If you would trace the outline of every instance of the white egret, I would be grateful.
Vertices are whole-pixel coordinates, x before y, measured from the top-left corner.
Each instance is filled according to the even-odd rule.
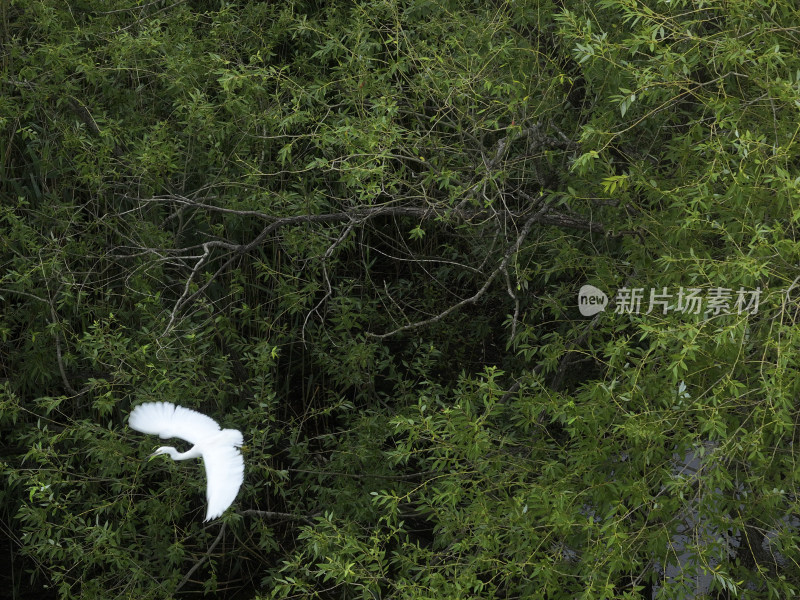
[[[149,434],[158,435],[162,438],[177,437],[192,443],[193,447],[185,452],[179,452],[173,447],[159,447],[150,457],[166,453],[176,461],[202,457],[207,475],[207,521],[220,516],[233,502],[243,481],[244,473],[244,461],[238,448],[244,443],[241,431],[230,429],[223,429],[211,418],[198,412],[166,402],[143,403],[134,408],[129,417],[129,426],[138,431]]]

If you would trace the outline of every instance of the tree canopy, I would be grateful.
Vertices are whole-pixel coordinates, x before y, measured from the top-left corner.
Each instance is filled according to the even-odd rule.
[[[0,1],[0,473],[0,513],[9,597],[176,599],[201,592],[220,598],[475,599],[787,598],[800,591],[800,472],[792,446],[798,434],[800,148],[800,8],[788,0],[538,0],[502,1],[398,0],[249,2],[216,0]],[[204,473],[199,464],[143,461],[155,442],[125,427],[133,405],[162,400],[200,410],[244,434],[245,480],[237,500],[219,521],[204,525]],[[584,284],[607,296],[606,309],[590,315],[578,301]]]

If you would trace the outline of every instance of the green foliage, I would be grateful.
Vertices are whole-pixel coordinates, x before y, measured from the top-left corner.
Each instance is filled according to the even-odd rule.
[[[268,598],[682,598],[705,573],[711,592],[739,598],[784,598],[798,590],[797,408],[798,152],[796,137],[800,74],[795,37],[800,15],[792,2],[591,1],[486,3],[415,0],[363,2],[81,2],[27,0],[2,3],[0,77],[0,456],[0,526],[9,533],[13,589],[64,598],[166,598],[201,592]],[[157,399],[196,408],[245,433],[246,477],[238,499],[218,523],[202,526],[204,475],[200,465],[142,460],[157,442],[124,427],[132,405]],[[626,311],[622,297],[593,319],[581,318],[574,302],[584,282],[607,291],[643,289],[642,311]],[[719,311],[676,311],[679,292],[721,300]],[[737,293],[760,292],[757,310],[736,304]],[[671,294],[670,311],[650,303],[650,292]]]

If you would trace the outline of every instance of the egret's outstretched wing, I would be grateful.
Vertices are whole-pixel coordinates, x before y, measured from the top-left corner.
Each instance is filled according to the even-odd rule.
[[[237,448],[231,445],[218,445],[206,449],[202,455],[207,477],[207,501],[208,505],[206,521],[219,517],[229,507],[236,497],[244,477],[244,463],[242,455]],[[241,440],[241,434],[237,431],[238,436]]]
[[[155,402],[142,404],[134,408],[129,417],[129,426],[133,429],[149,434],[158,435],[162,438],[178,437],[193,444],[198,444],[219,433],[221,428],[212,418],[192,410],[166,402]]]

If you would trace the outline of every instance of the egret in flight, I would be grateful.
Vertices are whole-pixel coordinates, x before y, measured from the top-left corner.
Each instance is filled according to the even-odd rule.
[[[244,461],[238,448],[244,443],[241,431],[230,429],[223,429],[211,418],[198,412],[166,402],[154,402],[142,404],[134,408],[129,417],[129,426],[133,429],[148,434],[158,435],[162,438],[177,437],[192,443],[193,447],[185,452],[179,452],[173,447],[159,447],[150,457],[166,453],[175,461],[202,457],[207,475],[207,498],[208,506],[205,522],[220,516],[234,500],[243,481],[244,473]]]

